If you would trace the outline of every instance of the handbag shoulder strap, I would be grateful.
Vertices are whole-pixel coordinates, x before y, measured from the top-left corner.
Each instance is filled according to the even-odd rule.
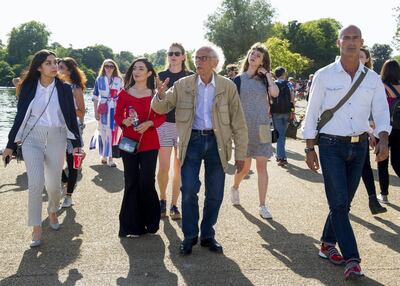
[[[30,133],[36,125],[46,110],[49,104],[53,94],[54,90],[56,86],[56,82],[51,92],[49,99],[46,104],[46,105],[41,113],[38,117],[37,119],[31,128],[26,135],[24,139],[22,139],[20,145],[22,145]]]
[[[387,87],[391,89],[390,90],[394,93],[394,96],[395,94],[397,98],[400,98],[400,92],[391,84],[386,84]]]
[[[357,80],[354,83],[350,89],[344,97],[340,100],[336,106],[331,109],[324,111],[323,113],[327,112],[332,113],[332,115],[329,119],[321,114],[320,121],[319,121],[317,126],[317,130],[320,130],[323,126],[327,124],[332,117],[335,112],[346,103],[360,85],[361,83],[364,79],[368,71],[368,67],[364,67],[364,73],[361,73]]]
[[[136,149],[138,149],[142,140],[143,136],[145,132],[141,134],[138,144],[138,148]],[[148,121],[150,119],[151,109],[152,111],[151,106],[150,104],[148,115],[147,118]]]
[[[331,109],[332,114],[333,113],[336,112],[339,108],[343,106],[346,101],[352,96],[355,91],[359,86],[365,77],[368,71],[368,68],[364,67],[364,73],[361,73],[361,74],[348,92],[339,102],[335,107]]]

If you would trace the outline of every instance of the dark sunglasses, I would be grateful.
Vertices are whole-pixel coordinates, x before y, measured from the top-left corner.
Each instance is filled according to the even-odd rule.
[[[211,56],[194,56],[193,59],[194,61],[198,61],[205,62],[210,59],[215,57]]]
[[[109,69],[113,69],[116,67],[113,65],[104,65],[104,68]]]
[[[169,52],[166,54],[170,57],[174,56],[173,55],[177,56],[177,57],[182,55],[182,53],[180,52]]]

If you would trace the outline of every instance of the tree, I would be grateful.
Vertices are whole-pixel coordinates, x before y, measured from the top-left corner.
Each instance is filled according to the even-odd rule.
[[[122,73],[126,73],[127,70],[133,61],[135,57],[134,56],[131,52],[127,51],[121,51],[120,53],[115,55],[115,60],[118,65],[121,72]]]
[[[8,63],[4,61],[0,61],[0,86],[12,86],[12,80],[15,76],[15,75],[11,67]]]
[[[7,55],[7,50],[5,48],[1,48],[0,46],[0,61],[6,61]]]
[[[166,55],[167,51],[165,49],[161,49],[154,53],[150,54],[145,53],[143,56],[149,60],[153,65],[153,66],[157,73],[158,72],[164,70],[166,63]]]
[[[87,80],[86,86],[89,87],[93,87],[95,82],[95,80],[97,76],[97,72],[96,72],[91,69],[90,69],[83,65],[80,65],[80,69],[85,73]]]
[[[304,57],[297,53],[290,52],[290,44],[288,40],[284,38],[284,40],[274,37],[268,39],[265,43],[268,49],[270,56],[272,64],[272,70],[279,66],[283,66],[290,74],[297,76],[303,71],[310,66],[311,62],[307,57]]]
[[[314,72],[320,68],[334,61],[335,57],[340,53],[336,43],[338,36],[338,31],[341,27],[341,24],[336,20],[329,18],[320,19],[301,23],[294,21],[289,22],[285,29],[275,25],[274,31],[278,32],[278,36],[281,35],[291,43],[291,49],[295,52],[307,57],[312,60],[312,63],[308,69],[304,71],[305,74]]]
[[[227,63],[231,63],[236,62],[255,42],[263,42],[271,34],[272,22],[272,18],[275,12],[267,0],[224,0],[221,5],[214,14],[209,15],[205,27],[207,31],[205,37],[211,42],[222,48]]]
[[[370,50],[372,59],[373,59],[373,70],[379,74],[383,65],[385,61],[391,58],[391,53],[392,55],[393,50],[389,45],[385,44],[374,44]]]
[[[16,64],[28,64],[27,59],[29,55],[32,55],[38,51],[47,47],[50,34],[50,32],[46,30],[46,26],[40,22],[33,21],[25,23],[16,28],[13,28],[9,35],[9,39],[7,49],[8,57],[8,61],[11,65]]]
[[[85,66],[93,70],[98,70],[105,59],[113,59],[114,55],[112,49],[103,45],[97,45],[93,46],[90,46],[85,48],[81,50],[82,58],[80,59]]]
[[[393,38],[393,42],[396,48],[400,50],[400,6],[395,8],[394,7],[394,11],[398,14],[394,16],[396,17],[396,19],[397,25],[394,37]]]
[[[187,51],[186,52],[187,56],[186,63],[187,68],[192,71],[195,71],[196,68],[194,63],[193,60],[193,56],[195,52],[195,50],[189,50]]]

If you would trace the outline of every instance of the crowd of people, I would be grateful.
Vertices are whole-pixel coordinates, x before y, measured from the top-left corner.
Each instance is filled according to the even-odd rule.
[[[284,167],[288,164],[285,146],[285,134],[290,120],[295,118],[295,96],[306,89],[308,104],[302,136],[306,141],[305,156],[308,167],[315,172],[322,167],[329,212],[323,231],[319,255],[335,264],[345,264],[345,279],[361,278],[360,259],[354,234],[349,219],[350,206],[361,177],[366,185],[371,213],[376,214],[387,211],[380,203],[388,203],[388,153],[396,174],[400,177],[400,138],[395,108],[400,100],[400,66],[395,60],[388,60],[382,68],[381,77],[371,70],[372,64],[368,50],[364,49],[361,31],[355,26],[347,26],[340,31],[337,43],[340,50],[340,58],[310,76],[309,82],[300,85],[288,77],[285,67],[278,67],[272,72],[269,52],[263,44],[255,43],[248,51],[240,69],[237,65],[228,65],[226,78],[215,71],[220,58],[212,47],[204,46],[196,50],[193,58],[196,70],[191,72],[186,65],[186,51],[180,43],[172,43],[167,52],[167,65],[165,70],[157,74],[147,58],[139,58],[134,60],[123,77],[120,72],[117,63],[111,59],[106,59],[101,66],[92,95],[98,128],[89,145],[98,148],[101,163],[115,168],[114,151],[116,146],[122,158],[125,188],[119,216],[119,237],[138,237],[147,233],[154,234],[159,230],[160,219],[169,215],[173,219],[181,219],[184,238],[179,249],[181,255],[189,255],[197,243],[213,252],[221,253],[224,249],[215,238],[215,226],[224,194],[225,176],[233,148],[236,171],[230,191],[231,204],[240,205],[239,187],[244,177],[249,173],[253,158],[256,164],[259,198],[258,212],[263,219],[271,219],[272,215],[267,205],[268,176],[267,163],[273,156],[273,135],[271,128],[277,131],[276,160],[278,166]],[[75,166],[75,155],[82,153],[85,109],[83,95],[87,79],[73,58],[57,58],[52,51],[42,50],[34,55],[27,71],[20,79],[17,90],[18,101],[17,114],[9,135],[7,147],[3,152],[3,160],[8,161],[21,147],[28,176],[29,193],[28,208],[28,225],[33,227],[30,247],[38,247],[42,242],[42,192],[45,185],[49,196],[48,208],[50,227],[55,230],[61,228],[56,214],[60,207],[71,207],[79,167]],[[377,197],[370,161],[368,146],[375,149],[381,194]],[[198,199],[201,183],[199,173],[203,160],[205,192],[204,207],[200,229]],[[167,204],[167,190],[172,153],[173,170],[171,204]],[[181,211],[178,205],[178,196],[182,195]],[[319,157],[314,147],[318,143]],[[67,172],[62,169],[66,160]],[[157,180],[159,196],[156,189]]]

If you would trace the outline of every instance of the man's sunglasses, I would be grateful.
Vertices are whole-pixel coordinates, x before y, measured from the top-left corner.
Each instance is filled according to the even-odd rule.
[[[169,52],[166,54],[170,57],[172,57],[174,55],[178,57],[182,55],[182,53],[180,52]]]

